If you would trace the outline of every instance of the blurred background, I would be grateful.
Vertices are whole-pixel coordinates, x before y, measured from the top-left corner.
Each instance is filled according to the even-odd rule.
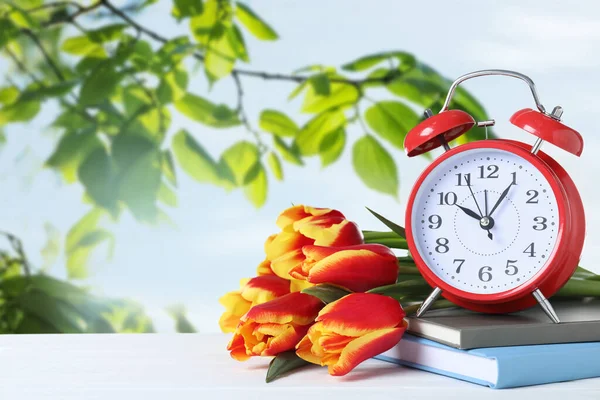
[[[220,0],[72,1],[17,0],[0,2],[0,230],[5,232],[0,243],[0,332],[179,331],[218,332],[219,296],[238,287],[239,278],[252,276],[263,257],[263,242],[276,229],[275,218],[292,203],[336,208],[364,229],[386,229],[366,211],[365,205],[403,225],[406,199],[414,181],[430,160],[425,157],[407,158],[401,147],[405,132],[418,122],[426,106],[438,111],[451,81],[464,73],[487,68],[513,69],[532,77],[547,110],[559,104],[565,109],[563,121],[583,134],[586,146],[581,159],[548,145],[542,148],[566,167],[580,189],[586,209],[588,232],[581,265],[598,274],[600,210],[597,205],[600,143],[595,105],[599,90],[600,5],[590,0],[566,4],[556,1],[431,1],[426,8],[417,1],[315,1]],[[535,104],[525,83],[507,78],[492,77],[469,81],[451,106],[469,111],[477,119],[494,118],[498,123],[487,135],[533,143],[534,138],[507,122],[515,111]],[[487,132],[475,129],[465,140],[482,140]]]

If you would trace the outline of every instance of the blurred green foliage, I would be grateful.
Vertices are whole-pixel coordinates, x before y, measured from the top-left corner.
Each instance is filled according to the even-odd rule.
[[[315,64],[287,74],[249,70],[242,66],[252,59],[245,39],[250,35],[262,41],[279,40],[274,26],[244,2],[229,0],[172,0],[172,18],[189,27],[187,34],[169,38],[159,28],[140,25],[137,16],[156,4],[156,0],[134,1],[118,8],[111,0],[64,1],[17,0],[0,2],[0,54],[11,66],[0,89],[0,141],[10,138],[10,124],[31,122],[45,107],[55,106],[57,111],[50,128],[60,132],[60,138],[45,165],[60,174],[65,183],[81,185],[91,209],[68,233],[64,244],[69,279],[84,279],[88,273],[86,266],[93,251],[103,247],[110,257],[115,239],[105,224],[128,212],[141,223],[168,221],[166,209],[177,206],[177,173],[184,172],[200,183],[216,185],[227,191],[242,190],[249,201],[259,208],[266,202],[270,179],[283,180],[288,166],[303,167],[307,158],[318,157],[324,168],[338,161],[344,151],[351,151],[354,170],[368,188],[397,197],[400,180],[397,162],[407,131],[421,120],[424,107],[439,111],[451,82],[406,51],[384,51],[360,57],[339,67]],[[302,97],[300,112],[306,116],[291,117],[276,109],[265,109],[256,117],[247,115],[244,106],[244,81],[250,79],[275,80],[290,85],[290,99]],[[198,132],[172,131],[171,121],[175,112],[216,131],[240,126],[249,132],[247,139],[232,144],[220,154],[210,154],[202,144],[203,138]],[[211,86],[230,78],[237,90],[230,105],[219,103],[189,88],[190,77],[197,72],[196,62]],[[66,318],[58,331],[109,329],[108,310],[98,308],[95,315]],[[62,284],[42,275],[20,276],[12,284],[28,296],[48,296],[57,302],[64,301],[45,289],[47,283]],[[460,87],[450,107],[464,109],[479,120],[488,119],[482,105]],[[21,306],[22,318],[31,328],[38,317]],[[485,134],[477,127],[460,140],[473,140]],[[113,317],[122,319],[122,330],[130,330],[129,316],[116,313]],[[361,135],[349,135],[348,126],[359,124]],[[382,89],[390,95],[383,101],[371,96]],[[57,246],[49,245],[46,256],[55,256]]]

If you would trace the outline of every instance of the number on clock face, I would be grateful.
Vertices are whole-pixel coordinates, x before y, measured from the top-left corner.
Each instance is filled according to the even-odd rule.
[[[543,268],[550,257],[557,241],[559,213],[554,192],[542,173],[525,159],[507,151],[496,149],[474,149],[458,153],[442,162],[429,173],[418,190],[413,205],[412,216],[413,238],[418,251],[429,268],[440,278],[456,288],[469,292],[483,294],[499,293],[524,284]]]

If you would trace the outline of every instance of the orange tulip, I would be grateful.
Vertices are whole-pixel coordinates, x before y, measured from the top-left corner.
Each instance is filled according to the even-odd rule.
[[[291,279],[289,271],[304,260],[304,255],[301,248],[306,245],[333,246],[349,246],[363,243],[362,234],[357,225],[345,219],[342,213],[336,210],[321,208],[316,208],[299,205],[286,210],[277,218],[277,225],[283,230],[279,234],[269,237],[265,245],[265,251],[272,270],[277,276],[286,279]]]
[[[243,279],[240,283],[240,290],[227,293],[219,299],[220,303],[226,308],[219,321],[220,328],[224,332],[234,332],[242,316],[248,312],[252,306],[264,303],[284,295],[290,293],[290,282],[274,275],[269,275],[265,276],[260,276],[250,279]]]
[[[341,247],[328,247],[309,245],[302,248],[304,260],[289,272],[292,277],[301,280],[305,280],[313,284],[328,283],[342,286],[356,292],[363,292],[381,286],[395,283],[398,275],[398,262],[396,256],[388,247],[377,244],[360,245]]]
[[[230,352],[232,358],[243,361],[253,356],[273,356],[285,351],[293,349],[299,341],[307,332],[323,305],[321,301],[315,297],[297,292],[285,295],[269,302],[254,306],[243,316],[227,348]]]
[[[307,334],[296,346],[296,354],[306,361],[323,366],[327,365],[330,374],[336,376],[345,375],[362,362],[391,348],[399,342],[406,328],[405,313],[397,301],[389,297],[377,294],[359,293],[353,293],[325,306],[320,312],[315,323],[309,330]]]

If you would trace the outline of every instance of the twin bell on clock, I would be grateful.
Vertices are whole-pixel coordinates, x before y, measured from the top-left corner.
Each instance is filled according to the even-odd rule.
[[[504,70],[483,70],[461,76],[452,84],[440,113],[434,116],[429,109],[425,113],[427,118],[407,133],[404,146],[409,157],[416,156],[442,146],[446,151],[431,163],[418,179],[410,195],[406,213],[407,240],[409,248],[419,270],[433,290],[416,315],[421,316],[440,295],[458,305],[471,310],[489,313],[505,313],[517,311],[539,304],[552,321],[559,323],[559,318],[547,299],[555,293],[567,282],[578,266],[585,235],[585,218],[583,204],[576,186],[563,167],[539,148],[546,141],[579,157],[583,149],[583,140],[579,133],[561,123],[562,107],[556,107],[548,113],[539,100],[533,80],[522,74]],[[500,75],[521,79],[529,85],[538,110],[528,108],[516,112],[510,119],[511,123],[536,137],[532,144],[504,139],[482,140],[450,148],[449,143],[476,126],[491,126],[495,121],[475,121],[472,116],[462,110],[450,110],[449,105],[458,85],[469,79],[489,75]]]

